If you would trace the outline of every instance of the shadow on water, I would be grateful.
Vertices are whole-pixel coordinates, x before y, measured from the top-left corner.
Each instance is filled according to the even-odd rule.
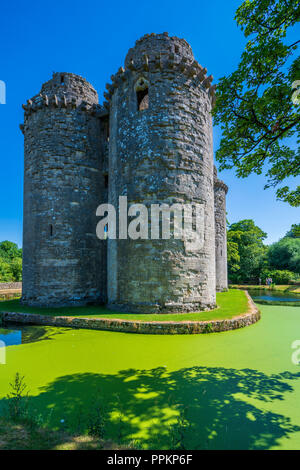
[[[277,413],[262,409],[266,404],[284,400],[285,393],[293,392],[292,382],[300,380],[300,373],[295,374],[287,372],[270,376],[256,370],[248,369],[239,370],[209,367],[193,367],[167,373],[166,368],[160,367],[149,370],[139,370],[131,369],[120,371],[117,375],[87,373],[62,376],[47,386],[41,388],[39,396],[29,397],[29,404],[32,409],[44,414],[54,409],[49,422],[52,427],[59,427],[60,419],[64,420],[69,429],[78,430],[77,425],[84,431],[86,417],[99,398],[110,414],[107,437],[114,439],[118,434],[119,426],[117,416],[121,408],[124,415],[122,427],[122,435],[124,442],[136,438],[146,447],[154,449],[170,448],[171,427],[179,405],[186,407],[187,415],[190,427],[185,438],[187,449],[267,449],[278,444],[279,440],[296,432],[300,432],[300,426],[293,424],[289,418]]]
[[[10,324],[9,327],[0,327],[0,341],[4,342],[5,346],[17,345],[31,343],[44,340],[49,340],[53,337],[59,334],[63,334],[65,330],[64,328],[57,329],[57,328],[38,326],[23,326]]]

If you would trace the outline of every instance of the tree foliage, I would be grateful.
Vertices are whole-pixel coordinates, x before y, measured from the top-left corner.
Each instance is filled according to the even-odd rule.
[[[269,248],[268,253],[268,258],[270,266],[274,268],[292,271],[296,273],[300,274],[300,238],[284,237],[276,243],[272,244]]]
[[[300,224],[294,224],[290,227],[292,228],[287,232],[286,237],[296,238],[300,238]]]
[[[251,219],[246,219],[230,225],[228,231],[228,252],[232,251],[232,247],[234,243],[234,257],[228,257],[228,268],[230,280],[234,282],[247,282],[258,278],[262,269],[265,265],[267,247],[263,244],[263,240],[266,238],[267,234],[260,229]]]
[[[300,156],[299,149],[293,149],[287,145],[287,139],[296,136],[300,141],[300,95],[296,96],[298,92],[292,89],[293,84],[300,85],[300,57],[295,57],[295,52],[299,41],[288,41],[287,34],[300,18],[300,0],[245,0],[237,10],[235,19],[248,41],[236,71],[220,79],[218,86],[217,101],[213,112],[216,124],[220,124],[223,135],[216,157],[220,164],[220,170],[234,168],[238,177],[246,177],[252,173],[260,174],[266,170],[267,183],[265,187],[277,186],[276,197],[294,206],[300,205],[300,185],[293,191],[283,182],[289,177],[297,177],[300,173]],[[293,92],[296,98],[292,99]]]
[[[261,277],[263,284],[267,278],[271,278],[273,283],[277,284],[282,285],[288,284],[295,279],[295,273],[287,270],[280,270],[264,269],[261,274]]]
[[[17,244],[6,240],[1,242],[0,243],[0,282],[21,281],[22,277],[22,249],[18,248]]]

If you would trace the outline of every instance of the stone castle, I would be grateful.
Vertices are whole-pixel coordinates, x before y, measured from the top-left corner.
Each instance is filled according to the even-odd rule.
[[[42,85],[41,91],[23,106],[25,112],[24,123],[21,127],[25,140],[23,258],[23,304],[40,306],[81,305],[91,303],[107,304],[109,308],[121,311],[144,313],[190,312],[213,308],[216,304],[216,292],[227,288],[226,214],[225,203],[227,186],[219,180],[213,162],[212,117],[211,110],[215,100],[215,86],[211,84],[212,76],[195,60],[190,46],[185,40],[163,34],[144,35],[126,55],[125,63],[111,79],[111,83],[106,85],[105,102],[99,106],[97,92],[84,78],[70,73],[54,73],[52,79]],[[184,240],[173,239],[165,240],[98,239],[96,235],[96,208],[107,201],[117,207],[119,195],[126,195],[129,204],[136,203],[151,204],[195,202],[204,205],[204,245],[191,252],[186,249]]]

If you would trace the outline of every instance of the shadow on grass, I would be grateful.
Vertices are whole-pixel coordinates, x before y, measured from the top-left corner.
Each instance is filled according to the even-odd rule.
[[[88,373],[62,376],[47,386],[42,388],[38,396],[29,398],[29,406],[35,411],[47,415],[47,410],[54,409],[49,423],[53,428],[58,427],[62,418],[67,429],[73,432],[85,432],[86,418],[95,404],[99,399],[110,414],[106,438],[118,440],[120,436],[120,409],[122,416],[122,441],[127,442],[135,438],[146,448],[159,449],[172,448],[171,429],[178,412],[178,405],[186,408],[190,426],[185,436],[185,449],[267,449],[278,444],[280,439],[300,431],[300,427],[292,423],[289,418],[277,413],[263,410],[264,403],[284,400],[285,393],[293,391],[292,382],[300,379],[300,373],[294,374],[287,372],[269,376],[261,372],[250,369],[239,370],[220,368],[194,367],[167,373],[166,368],[160,367],[150,370],[139,370],[131,369],[120,371],[117,375]]]

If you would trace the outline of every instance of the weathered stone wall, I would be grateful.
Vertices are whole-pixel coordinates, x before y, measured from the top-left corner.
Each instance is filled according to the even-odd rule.
[[[101,129],[100,117],[104,114],[103,109],[99,107],[97,93],[90,84],[80,77],[72,74],[61,73],[53,75],[53,79],[43,85],[41,92],[24,105],[25,115],[23,130],[25,138],[24,192],[23,265],[23,291],[22,302],[26,304],[46,306],[53,305],[84,304],[91,301],[102,302],[106,300],[106,261],[105,242],[101,242],[96,236],[96,207],[105,200],[103,169],[104,165],[106,139]]]
[[[137,42],[135,47],[129,51],[125,61],[125,69],[120,68],[116,76],[112,77],[113,84],[107,86],[109,92],[105,95],[110,105],[109,184],[109,202],[118,207],[118,196],[127,196],[128,204],[141,203],[149,206],[153,203],[198,203],[204,205],[204,245],[192,251],[184,240],[108,240],[108,301],[111,308],[136,312],[168,312],[193,311],[215,307],[215,252],[212,128],[211,110],[214,89],[211,85],[212,77],[206,77],[206,71],[194,59],[190,46],[182,39],[170,37],[166,34],[148,35]],[[138,110],[136,87],[140,80],[148,84],[149,109]]]
[[[17,290],[22,289],[22,282],[0,282],[0,290]]]
[[[227,256],[227,242],[226,219],[226,196],[228,189],[224,182],[217,178],[217,174],[215,169],[214,178],[214,195],[215,217],[215,239],[216,273],[216,292],[222,292],[228,288],[228,279]]]

